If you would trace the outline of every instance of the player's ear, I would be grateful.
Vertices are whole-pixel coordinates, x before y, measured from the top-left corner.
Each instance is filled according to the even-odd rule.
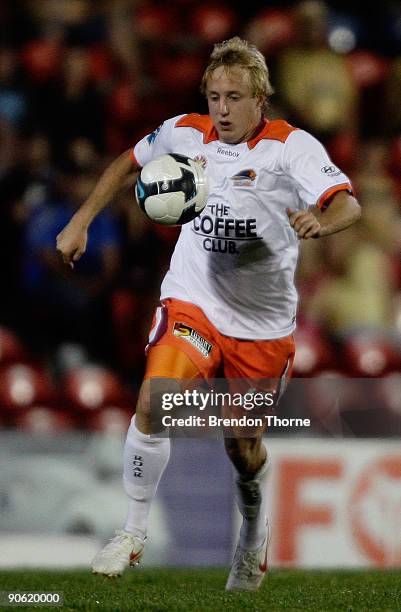
[[[263,110],[265,107],[266,101],[267,99],[265,95],[260,95],[258,96],[257,97],[258,105],[261,110]]]

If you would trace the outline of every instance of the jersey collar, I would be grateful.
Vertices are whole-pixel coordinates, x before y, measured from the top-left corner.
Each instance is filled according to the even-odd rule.
[[[253,134],[251,138],[247,142],[248,147],[250,150],[254,148],[260,140],[265,139],[268,135],[269,125],[269,121],[263,117],[260,123]],[[207,144],[215,140],[219,140],[217,131],[213,125],[213,124],[209,116],[210,125],[209,129],[206,134],[204,131],[204,143]],[[239,144],[244,144],[242,143],[236,143]]]
[[[196,129],[203,133],[203,140],[206,145],[214,141],[218,141],[219,139],[217,131],[213,124],[209,115],[201,115],[193,113],[193,114],[187,115],[178,120],[176,127],[191,127]],[[253,149],[259,141],[265,138],[269,138],[269,126],[270,122],[265,118],[263,117],[259,125],[256,129],[251,139],[247,141],[248,148]]]

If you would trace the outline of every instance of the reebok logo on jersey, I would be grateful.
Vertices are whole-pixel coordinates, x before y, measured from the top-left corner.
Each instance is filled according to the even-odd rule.
[[[331,176],[337,176],[341,174],[341,170],[339,170],[336,166],[332,165],[322,166],[321,171],[322,173]]]
[[[247,169],[242,171],[231,177],[235,187],[242,186],[252,186],[256,178],[256,172],[252,169]]]
[[[237,158],[241,154],[237,151],[231,151],[227,149],[221,148],[223,147],[218,147],[217,149],[217,153],[224,156]]]
[[[185,340],[192,344],[204,357],[208,357],[212,348],[212,344],[210,343],[191,327],[185,324],[178,322],[174,322],[173,335],[179,337]]]

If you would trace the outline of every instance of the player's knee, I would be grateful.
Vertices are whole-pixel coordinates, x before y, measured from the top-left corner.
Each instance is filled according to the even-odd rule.
[[[264,460],[261,456],[261,438],[225,438],[225,446],[226,452],[230,460],[238,471],[242,474],[251,474],[256,472],[260,467]]]
[[[157,433],[163,430],[162,418],[165,413],[164,407],[166,396],[170,399],[173,395],[181,390],[180,381],[168,378],[159,378],[157,379],[146,379],[142,384],[139,394],[136,410],[136,422],[139,429],[144,433]]]
[[[151,408],[150,395],[150,381],[146,380],[142,384],[139,393],[136,409],[136,416],[144,420],[149,419],[150,415]]]
[[[245,439],[225,438],[225,446],[226,452],[231,461],[234,462],[239,459],[244,458],[248,455],[251,446],[249,440]]]

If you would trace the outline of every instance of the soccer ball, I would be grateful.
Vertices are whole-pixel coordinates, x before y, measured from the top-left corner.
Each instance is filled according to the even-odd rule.
[[[208,193],[206,177],[201,163],[182,155],[173,153],[160,156],[151,161],[143,167],[136,183],[136,197],[139,205],[143,212],[154,222],[165,225],[181,225],[190,221],[200,214],[206,205]]]

